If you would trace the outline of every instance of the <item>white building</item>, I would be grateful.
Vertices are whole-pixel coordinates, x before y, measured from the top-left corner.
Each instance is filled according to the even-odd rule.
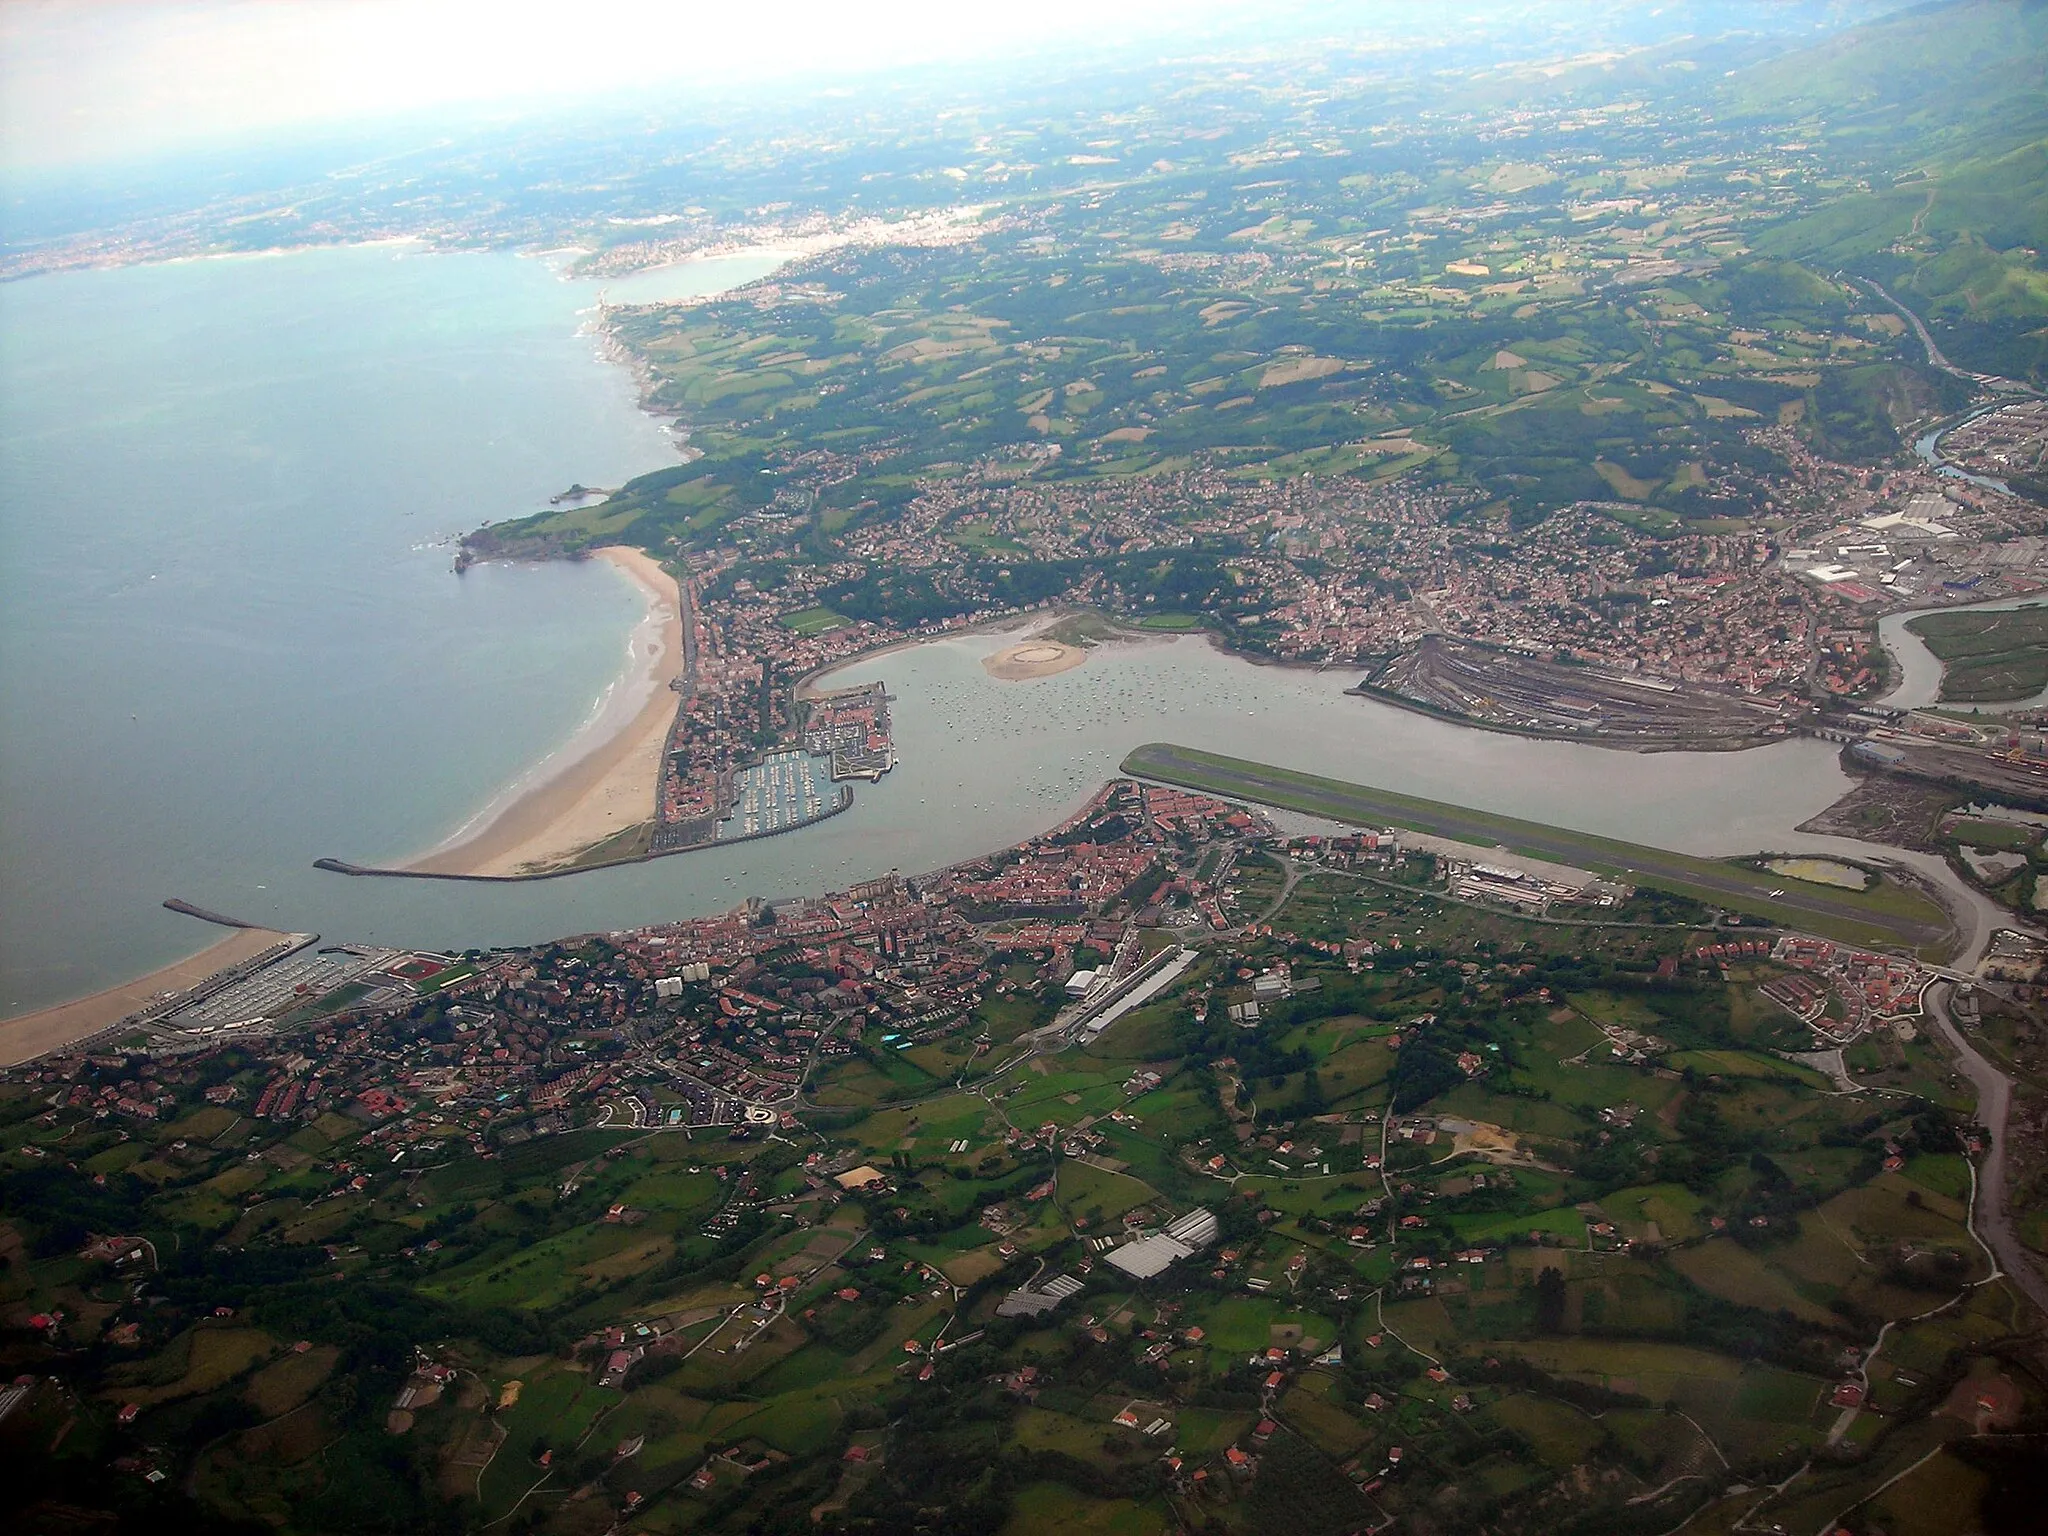
[[[1159,1274],[1176,1261],[1188,1257],[1212,1244],[1221,1232],[1214,1214],[1204,1208],[1198,1208],[1177,1218],[1158,1234],[1123,1245],[1106,1255],[1106,1262],[1134,1278],[1145,1279]]]

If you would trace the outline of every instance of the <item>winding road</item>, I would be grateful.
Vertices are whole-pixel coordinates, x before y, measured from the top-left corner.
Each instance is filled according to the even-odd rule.
[[[2006,1196],[2006,1130],[2011,1101],[2011,1083],[2007,1077],[1975,1050],[1955,1024],[1949,1012],[1949,985],[1938,983],[1928,989],[1925,1000],[1927,1016],[1957,1055],[1959,1065],[1978,1090],[1977,1122],[1985,1128],[1988,1147],[1978,1171],[1978,1193],[1975,1214],[1978,1231],[2009,1278],[2044,1314],[2048,1314],[2048,1280],[2044,1280],[2032,1255],[2018,1239],[2011,1225]]]

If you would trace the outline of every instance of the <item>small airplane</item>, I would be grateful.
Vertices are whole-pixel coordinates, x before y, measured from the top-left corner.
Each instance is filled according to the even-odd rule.
[[[1775,888],[1768,891],[1768,896],[1772,899],[1783,898],[1786,894],[1785,888]]]

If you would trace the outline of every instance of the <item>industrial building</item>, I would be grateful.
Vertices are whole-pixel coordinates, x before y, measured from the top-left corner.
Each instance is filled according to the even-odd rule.
[[[1066,1274],[1055,1274],[1033,1285],[1027,1284],[1010,1293],[997,1307],[997,1315],[1006,1317],[1037,1316],[1054,1309],[1062,1302],[1078,1294],[1085,1288],[1082,1282]]]
[[[1175,1219],[1158,1234],[1128,1243],[1110,1252],[1105,1261],[1135,1279],[1148,1279],[1161,1273],[1173,1263],[1205,1248],[1216,1240],[1220,1230],[1215,1216],[1205,1208],[1198,1208]]]

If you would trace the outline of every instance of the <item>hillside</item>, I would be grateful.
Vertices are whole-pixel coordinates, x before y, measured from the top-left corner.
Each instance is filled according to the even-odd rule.
[[[1758,238],[1761,251],[1834,265],[1880,280],[1921,314],[1950,358],[1963,367],[2039,382],[2048,374],[2048,279],[2039,257],[2048,234],[2048,5],[1966,0],[1910,10],[1737,74],[1724,94],[1736,112],[1775,116],[1867,170],[1864,178]]]

